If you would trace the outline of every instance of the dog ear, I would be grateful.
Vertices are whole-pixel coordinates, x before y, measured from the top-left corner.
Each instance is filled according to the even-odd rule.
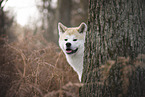
[[[59,35],[60,35],[66,31],[67,27],[63,25],[63,24],[59,22],[58,25]]]
[[[86,33],[87,29],[87,25],[83,22],[82,22],[79,27],[78,31],[80,32],[78,33]]]

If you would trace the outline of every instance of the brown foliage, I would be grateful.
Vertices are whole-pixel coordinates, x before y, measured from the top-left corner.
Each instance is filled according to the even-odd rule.
[[[44,38],[40,35],[35,35],[37,36],[28,36],[23,40],[19,42],[15,42],[8,44],[7,42],[0,50],[1,53],[0,58],[0,64],[1,62],[0,69],[1,69],[0,74],[0,83],[5,88],[0,88],[1,94],[2,95],[8,97],[45,97],[76,97],[78,96],[79,86],[78,86],[74,84],[73,83],[79,83],[76,74],[68,64],[66,61],[65,57],[61,51],[60,51],[59,47],[52,43],[50,43],[46,42]],[[1,90],[5,91],[4,92],[3,94]],[[71,85],[68,84],[72,83]]]

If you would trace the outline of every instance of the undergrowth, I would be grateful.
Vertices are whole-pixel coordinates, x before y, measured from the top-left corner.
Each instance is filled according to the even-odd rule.
[[[4,41],[4,44],[1,45],[0,52],[0,86],[0,97],[78,97],[79,91],[79,87],[80,87],[77,75],[67,63],[64,55],[57,45],[53,44],[54,43],[49,43],[40,35],[36,35],[34,36],[29,36],[25,37],[25,39],[11,43],[7,42],[6,40],[2,39],[0,41]]]

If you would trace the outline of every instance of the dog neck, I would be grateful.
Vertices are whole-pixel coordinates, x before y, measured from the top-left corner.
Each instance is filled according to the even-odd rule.
[[[83,53],[78,53],[80,54],[70,55],[66,55],[66,58],[68,62],[73,68],[75,70],[79,76],[79,80],[81,81],[82,74],[83,68]]]

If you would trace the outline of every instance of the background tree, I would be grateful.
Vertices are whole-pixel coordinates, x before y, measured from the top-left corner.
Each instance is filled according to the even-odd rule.
[[[4,31],[3,27],[4,29],[4,18],[3,20],[4,16],[3,8],[2,4],[4,1],[5,0],[1,0],[0,3],[0,11],[1,9],[0,14],[1,19],[0,17],[1,20],[0,23],[1,32],[0,30],[0,35],[2,35]]]
[[[10,89],[12,80],[13,79],[12,75],[15,73],[13,73],[14,71],[13,64],[10,64],[9,66],[5,63],[12,61],[12,58],[9,57],[9,54],[8,56],[5,54],[9,53],[7,51],[9,50],[5,47],[6,42],[11,42],[15,40],[16,40],[16,38],[13,32],[14,31],[9,28],[12,26],[14,18],[14,16],[10,16],[12,17],[8,16],[8,13],[10,12],[6,12],[2,9],[4,9],[4,6],[7,0],[0,0],[0,54],[1,52],[0,57],[0,97],[5,97],[6,93],[7,95],[7,90]]]
[[[145,0],[134,0],[136,1],[128,0],[89,0],[89,10],[88,31],[86,37],[84,60],[83,81],[84,85],[81,89],[80,94],[81,97],[144,97],[145,95],[145,64],[145,45],[144,47],[145,41],[145,17],[144,19],[145,11]]]
[[[5,5],[8,0],[1,0],[0,3],[0,37],[4,37],[3,38],[7,36],[11,42],[12,41],[16,39],[16,38],[13,32],[13,31],[10,30],[10,26],[11,27],[13,23],[14,18],[13,14],[11,17],[9,16],[8,15],[9,12],[4,12],[4,10],[3,10]],[[1,40],[2,45],[4,42],[5,41],[2,42]]]
[[[58,21],[62,22],[63,23],[68,26],[72,25],[71,24],[70,22],[71,18],[72,4],[72,0],[58,0],[58,17],[59,15]]]

